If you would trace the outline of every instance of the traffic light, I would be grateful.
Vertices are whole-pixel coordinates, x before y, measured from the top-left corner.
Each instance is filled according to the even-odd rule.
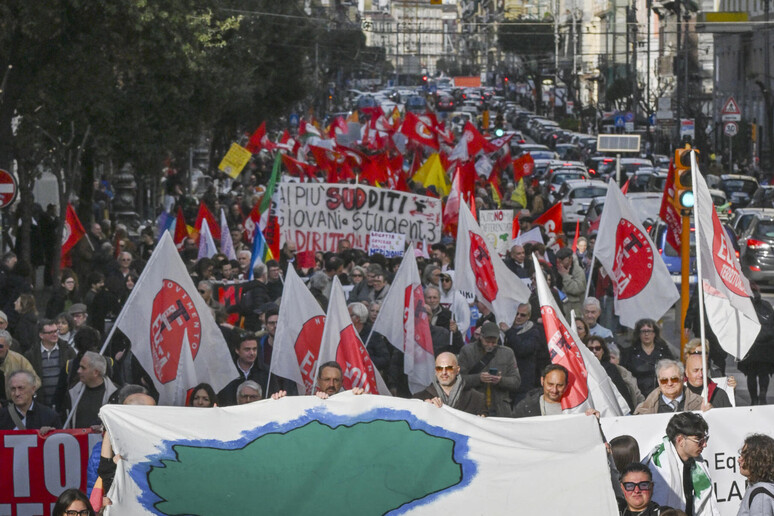
[[[691,152],[699,152],[687,145],[685,148],[675,150],[674,162],[675,172],[675,196],[674,198],[675,206],[682,211],[690,210],[694,207],[695,201],[694,193],[692,188],[691,167],[691,162],[690,158]]]
[[[494,129],[494,133],[497,138],[504,136],[504,118],[502,114],[498,113],[495,119]]]

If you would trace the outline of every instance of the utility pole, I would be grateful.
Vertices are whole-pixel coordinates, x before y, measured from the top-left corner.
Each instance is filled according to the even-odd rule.
[[[559,69],[559,32],[558,28],[559,8],[559,0],[554,0],[554,22],[555,56],[555,64],[554,83],[552,109],[553,117],[556,120],[556,104],[558,87]]]

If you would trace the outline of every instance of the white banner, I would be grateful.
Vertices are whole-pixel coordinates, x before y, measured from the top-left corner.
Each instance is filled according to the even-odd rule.
[[[108,515],[181,514],[217,515],[262,513],[303,515],[336,514],[503,514],[509,512],[532,515],[614,516],[618,514],[604,447],[596,418],[582,415],[520,419],[480,418],[447,407],[439,408],[423,401],[368,395],[355,396],[347,392],[322,400],[313,396],[289,397],[224,408],[190,408],[105,405],[100,412],[120,459],[111,491]]]
[[[762,433],[774,436],[774,406],[757,406],[732,408],[712,409],[701,414],[708,423],[710,437],[708,444],[702,455],[708,466],[719,506],[722,516],[736,516],[740,502],[744,494],[746,478],[739,473],[737,460],[739,452],[746,436],[753,433]],[[638,440],[641,458],[645,457],[662,439],[666,434],[666,427],[673,414],[656,414],[614,418],[602,418],[601,423],[604,434],[608,441],[619,435],[629,435]]]
[[[294,241],[299,251],[335,251],[339,240],[347,238],[355,248],[366,250],[368,246],[368,237],[372,231],[404,234],[409,242],[425,240],[430,244],[440,241],[442,229],[441,220],[441,200],[431,197],[360,185],[305,183],[281,183],[278,189],[280,196],[278,215],[282,242]]]
[[[369,238],[368,255],[381,254],[389,258],[403,256],[405,247],[405,235],[401,234],[382,232],[378,232],[372,231]]]
[[[478,221],[485,238],[490,245],[494,248],[501,257],[504,257],[509,250],[508,245],[512,235],[513,217],[513,209],[506,210],[481,210],[478,214]]]

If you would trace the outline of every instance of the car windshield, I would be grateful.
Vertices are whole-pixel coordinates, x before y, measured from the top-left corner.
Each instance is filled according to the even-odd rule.
[[[581,199],[597,197],[606,195],[606,189],[599,187],[595,187],[585,187],[577,188],[570,193],[570,199]]]
[[[564,172],[558,173],[553,175],[551,182],[554,184],[562,184],[568,180],[583,179],[585,178],[583,174],[579,172]]]
[[[554,155],[552,151],[535,150],[531,150],[527,152],[532,156],[533,159],[550,159],[554,158]]]
[[[738,180],[723,180],[722,183],[722,188],[727,192],[741,192],[749,194],[753,194],[757,188],[757,186],[754,181]]]
[[[727,202],[725,197],[718,195],[711,195],[713,203],[716,206],[721,206]]]
[[[755,230],[755,236],[759,238],[774,238],[774,220],[769,220],[765,221],[761,221],[757,226]]]

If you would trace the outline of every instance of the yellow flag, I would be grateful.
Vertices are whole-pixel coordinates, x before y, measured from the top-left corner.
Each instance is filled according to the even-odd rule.
[[[432,185],[440,195],[445,196],[449,194],[451,189],[449,184],[438,154],[434,152],[416,173],[412,179],[416,182],[423,184],[426,188]]]
[[[527,208],[527,204],[526,193],[523,178],[520,178],[518,183],[511,196],[511,201],[518,202],[523,208]]]
[[[501,198],[497,189],[494,184],[491,184],[491,190],[492,198],[498,208],[502,207],[501,206]]]
[[[248,150],[236,143],[233,142],[229,150],[223,158],[218,167],[218,169],[233,178],[238,176],[249,161],[252,155]]]

